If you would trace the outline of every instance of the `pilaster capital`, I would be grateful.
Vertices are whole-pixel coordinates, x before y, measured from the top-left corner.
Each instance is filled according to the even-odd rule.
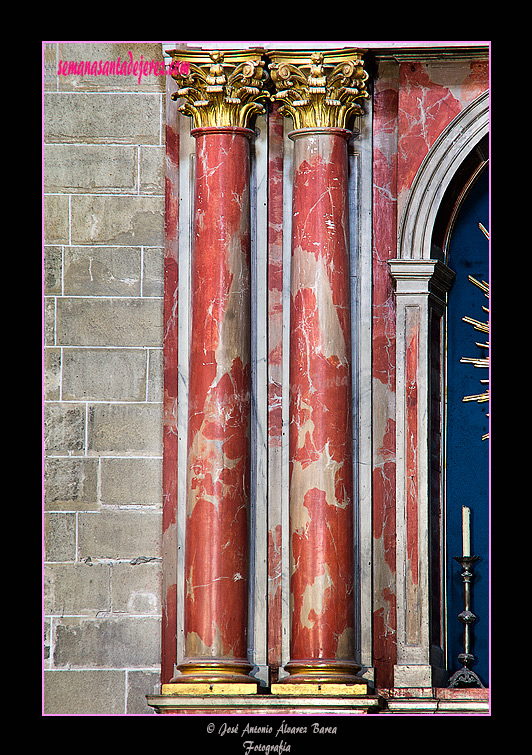
[[[282,103],[281,113],[292,117],[295,129],[312,128],[345,128],[350,116],[364,113],[359,101],[369,97],[366,87],[367,73],[364,69],[362,56],[363,50],[351,49],[312,52],[304,51],[269,51],[271,77],[277,91],[271,98]]]
[[[446,293],[450,288],[456,274],[439,260],[429,259],[393,259],[388,261],[390,273],[395,283],[395,292],[397,296],[405,295],[409,296],[416,295],[430,295],[443,303]]]
[[[269,77],[264,69],[263,50],[258,48],[247,50],[220,51],[214,50],[172,50],[167,52],[176,64],[172,76],[180,87],[171,98],[175,100],[182,98],[186,101],[178,109],[194,119],[194,124],[196,128],[213,127],[248,127],[252,116],[266,111],[262,102],[270,96],[264,85]]]

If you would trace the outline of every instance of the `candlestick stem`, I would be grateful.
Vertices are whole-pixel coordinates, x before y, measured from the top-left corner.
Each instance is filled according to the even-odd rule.
[[[459,557],[453,557],[459,562],[463,569],[462,573],[464,609],[458,616],[459,621],[464,625],[464,651],[458,655],[458,659],[462,664],[462,668],[453,674],[449,682],[449,687],[484,687],[478,676],[470,667],[473,663],[475,659],[471,651],[471,640],[472,624],[476,621],[476,616],[471,610],[471,589],[473,574],[472,568],[474,563],[481,558],[477,556],[465,556]]]

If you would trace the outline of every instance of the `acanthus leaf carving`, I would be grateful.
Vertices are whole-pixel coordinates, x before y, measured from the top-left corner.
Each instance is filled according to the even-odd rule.
[[[282,102],[280,113],[292,117],[295,129],[310,128],[346,128],[350,117],[360,115],[364,112],[359,101],[369,97],[366,86],[368,75],[364,68],[361,50],[343,50],[341,51],[316,51],[310,54],[298,52],[274,52],[270,54],[273,61],[270,65],[271,77],[276,89],[271,99]]]
[[[185,101],[180,107],[180,111],[193,118],[195,127],[237,127],[248,128],[253,115],[265,112],[264,101],[269,98],[269,93],[265,87],[268,78],[261,50],[221,52],[217,50],[209,51],[175,50],[171,53],[174,61],[189,62],[188,72],[183,71],[183,66],[176,66],[177,72],[172,74],[179,86],[178,91],[172,96],[174,100],[181,98]]]

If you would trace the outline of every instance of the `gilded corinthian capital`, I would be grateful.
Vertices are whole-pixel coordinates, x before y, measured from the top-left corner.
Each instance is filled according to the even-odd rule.
[[[176,72],[171,74],[181,88],[171,97],[176,100],[182,97],[185,101],[178,110],[193,117],[195,127],[248,127],[252,115],[266,112],[262,102],[270,96],[264,88],[268,75],[264,68],[265,64],[262,58],[262,50],[215,51],[174,50],[170,52],[175,63],[180,62],[179,66],[173,66]]]
[[[310,128],[345,128],[350,116],[364,114],[359,101],[369,97],[366,86],[368,75],[364,69],[361,50],[346,49],[311,52],[297,51],[272,51],[269,56],[273,62],[270,64],[271,78],[277,90],[272,99],[282,102],[281,114],[292,116],[295,129]]]

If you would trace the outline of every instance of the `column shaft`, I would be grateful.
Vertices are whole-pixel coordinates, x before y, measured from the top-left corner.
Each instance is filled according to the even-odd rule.
[[[248,661],[248,640],[251,400],[251,299],[250,138],[254,132],[246,127],[255,113],[266,113],[261,101],[267,98],[262,50],[179,50],[170,51],[174,60],[181,64],[174,75],[179,87],[173,98],[184,99],[178,110],[193,117],[195,128],[190,131],[196,140],[193,256],[191,270],[191,318],[188,415],[188,467],[185,545],[184,626],[184,658],[178,668],[179,673],[164,693],[225,694],[230,684],[232,694],[257,692],[257,682],[248,676],[253,667]]]
[[[250,361],[250,263],[249,136],[254,132],[243,128],[195,128],[196,152],[194,213],[194,242],[191,282],[192,315],[190,353],[188,451],[188,490],[185,556],[185,659],[179,668],[186,679],[208,675],[211,680],[242,680],[252,667],[247,658],[249,539],[251,368]]]
[[[354,662],[354,591],[353,510],[350,301],[347,138],[352,134],[345,129],[309,129],[290,133],[295,142],[294,157],[291,297],[290,385],[290,448],[291,660],[287,667],[294,679],[317,678],[340,681],[360,669]]]
[[[313,691],[331,695],[338,685],[342,694],[365,694],[365,682],[355,676],[360,667],[354,659],[354,539],[350,287],[347,140],[353,134],[346,127],[351,116],[364,114],[358,100],[368,97],[365,84],[367,77],[359,49],[345,49],[322,52],[273,51],[269,68],[277,91],[273,98],[282,102],[282,113],[293,119],[294,161],[292,229],[290,381],[289,483],[290,507],[290,570],[291,628],[290,660],[285,668],[291,675],[276,688],[294,687],[304,691],[309,682]]]

